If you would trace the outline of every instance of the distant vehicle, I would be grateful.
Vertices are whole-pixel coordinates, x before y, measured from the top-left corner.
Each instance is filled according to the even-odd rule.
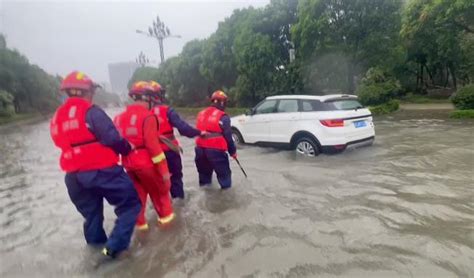
[[[234,140],[239,143],[290,147],[300,154],[311,157],[316,156],[322,152],[335,152],[342,151],[349,147],[355,147],[372,144],[375,138],[374,126],[371,112],[360,104],[356,95],[339,95],[312,96],[308,95],[282,95],[268,97],[245,114],[231,118],[231,122]]]

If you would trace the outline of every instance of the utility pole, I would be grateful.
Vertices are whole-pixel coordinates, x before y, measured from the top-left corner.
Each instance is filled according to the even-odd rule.
[[[146,55],[141,51],[137,57],[136,59],[136,63],[142,67],[144,67],[148,64],[149,64],[150,61]]]
[[[138,33],[146,36],[149,37],[157,39],[159,44],[161,63],[165,62],[164,61],[164,51],[163,40],[167,38],[181,38],[181,36],[179,35],[171,35],[170,29],[160,20],[159,16],[158,15],[155,21],[154,19],[152,26],[149,27],[147,32],[140,30],[136,30],[136,33]]]

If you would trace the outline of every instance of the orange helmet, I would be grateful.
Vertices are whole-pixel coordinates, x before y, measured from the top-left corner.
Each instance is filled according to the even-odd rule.
[[[65,77],[61,83],[60,88],[63,91],[72,89],[85,90],[89,90],[100,86],[95,83],[86,75],[82,72],[78,71],[73,71],[73,72],[69,74]]]
[[[218,101],[222,101],[226,102],[228,99],[227,95],[222,91],[220,90],[218,90],[214,92],[211,97],[211,101],[218,100]]]
[[[136,95],[143,95],[145,94],[153,91],[153,89],[148,82],[144,81],[138,81],[134,83],[133,84],[129,91],[129,96]]]
[[[151,86],[154,93],[156,93],[161,94],[165,92],[165,90],[158,82],[154,81],[149,81],[149,85]]]

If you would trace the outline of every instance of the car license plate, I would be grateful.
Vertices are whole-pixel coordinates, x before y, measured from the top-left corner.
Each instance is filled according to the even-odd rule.
[[[357,128],[366,127],[367,125],[366,121],[362,120],[363,121],[355,121],[354,124],[355,128]]]

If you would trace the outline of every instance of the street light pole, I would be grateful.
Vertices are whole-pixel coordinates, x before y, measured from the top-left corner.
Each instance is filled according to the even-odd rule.
[[[158,15],[155,21],[154,20],[152,26],[149,27],[147,32],[140,30],[136,30],[136,33],[144,35],[148,37],[154,38],[158,40],[160,52],[161,63],[165,62],[164,61],[164,49],[163,40],[167,38],[181,38],[181,36],[179,35],[171,35],[171,33],[168,27],[166,27],[164,23],[160,20],[159,16]]]
[[[149,60],[143,52],[141,51],[136,59],[136,63],[140,65],[141,67],[145,67],[150,62]]]

